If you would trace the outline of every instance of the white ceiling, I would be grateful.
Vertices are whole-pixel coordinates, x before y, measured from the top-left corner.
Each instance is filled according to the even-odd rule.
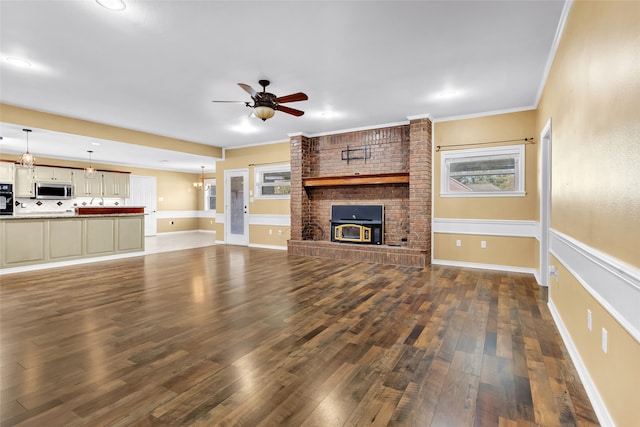
[[[123,12],[106,11],[93,0],[0,0],[0,101],[7,104],[225,148],[288,140],[288,133],[314,134],[408,121],[406,117],[429,114],[433,120],[497,111],[533,108],[537,104],[565,1],[247,1],[125,0],[127,7]],[[212,159],[106,141],[92,147],[91,139],[35,129],[30,136],[30,152],[43,157],[86,159],[91,148],[96,162],[198,172],[201,164],[212,165]],[[306,111],[298,118],[280,112],[265,122],[249,116],[250,110],[242,104],[211,103],[215,100],[251,101],[249,95],[236,85],[239,81],[258,89],[259,78],[272,80],[268,90],[280,96],[303,90],[310,100],[285,105]],[[23,152],[25,140],[21,124],[2,123],[0,147],[4,153]],[[4,59],[14,56],[29,60],[31,68],[18,68]],[[443,91],[456,91],[452,98],[439,96]],[[237,130],[244,124],[251,132]],[[333,118],[322,117],[331,110]]]

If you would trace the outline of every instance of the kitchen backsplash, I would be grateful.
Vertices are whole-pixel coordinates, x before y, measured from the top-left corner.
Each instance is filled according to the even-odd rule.
[[[15,198],[14,215],[24,214],[51,213],[64,213],[73,212],[75,207],[92,206],[107,206],[111,207],[118,206],[125,206],[125,199],[119,198],[105,198],[98,197],[94,198],[77,198],[69,200],[39,200],[28,198]]]

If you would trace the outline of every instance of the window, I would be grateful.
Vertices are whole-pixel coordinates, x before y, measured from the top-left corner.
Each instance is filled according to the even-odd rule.
[[[524,196],[524,166],[525,154],[524,145],[472,149],[441,152],[441,197],[477,197]]]
[[[208,210],[215,211],[216,209],[216,179],[205,179],[205,187],[208,183],[210,187],[206,189],[204,193],[204,210]]]
[[[280,166],[255,168],[255,185],[256,189],[255,193],[257,198],[290,198],[291,186],[291,174],[289,165],[284,165]]]

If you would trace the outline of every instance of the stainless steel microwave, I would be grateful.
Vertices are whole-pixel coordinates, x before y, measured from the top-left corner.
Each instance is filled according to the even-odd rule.
[[[49,183],[42,182],[38,183],[35,183],[35,199],[56,200],[64,200],[73,198],[73,192],[71,184],[54,183]]]

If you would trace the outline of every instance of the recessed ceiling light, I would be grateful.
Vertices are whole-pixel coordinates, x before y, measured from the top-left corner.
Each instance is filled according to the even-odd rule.
[[[100,146],[100,143],[98,142],[91,142],[91,145],[94,146]]]
[[[446,90],[440,93],[439,92],[439,97],[442,98],[451,98],[456,96],[457,95],[457,91],[453,90]]]
[[[27,68],[31,67],[32,64],[28,61],[24,59],[16,57],[7,57],[6,56],[5,61],[13,65],[18,67]]]
[[[336,113],[332,111],[324,111],[326,112],[322,112],[321,115],[324,118],[334,118],[336,115]]]
[[[122,11],[126,9],[126,5],[124,1],[122,0],[96,0],[97,3],[103,7],[110,10],[115,11]]]

